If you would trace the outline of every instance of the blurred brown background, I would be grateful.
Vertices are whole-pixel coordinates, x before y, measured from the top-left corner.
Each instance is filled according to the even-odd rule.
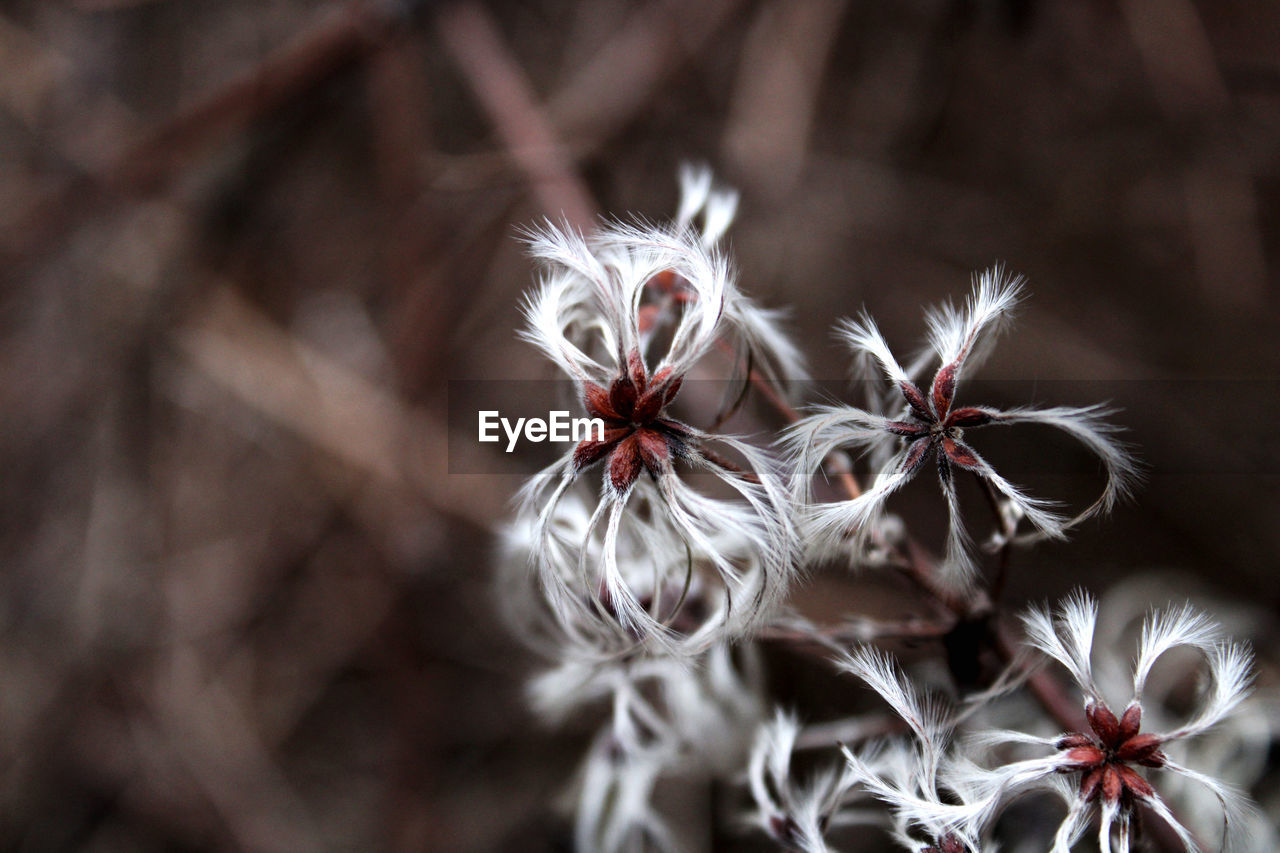
[[[504,518],[517,475],[450,475],[447,380],[549,378],[550,370],[516,335],[519,296],[533,280],[516,229],[549,215],[587,224],[599,213],[673,214],[679,162],[707,162],[743,199],[731,240],[744,287],[768,305],[792,305],[792,327],[831,394],[847,368],[827,329],[865,303],[896,347],[918,340],[921,305],[964,294],[970,273],[1000,260],[1029,278],[1032,297],[983,375],[1029,381],[1039,403],[1086,403],[1103,387],[1150,467],[1140,498],[1108,520],[1014,562],[1013,599],[1058,595],[1077,583],[1098,590],[1131,573],[1172,568],[1214,593],[1271,609],[1277,601],[1280,193],[1280,6],[1260,0],[1000,0],[447,3],[147,0],[10,0],[0,11],[0,250],[3,260],[3,560],[0,564],[0,849],[19,851],[553,850],[568,844],[550,805],[576,763],[583,732],[540,729],[521,708],[521,679],[531,664],[492,615],[490,526]],[[1025,478],[1042,492],[1086,501],[1097,480],[1030,465]],[[1071,446],[1032,436],[990,454],[1071,456]],[[529,461],[486,454],[465,464],[529,471]],[[750,410],[743,430],[776,428],[766,411]]]

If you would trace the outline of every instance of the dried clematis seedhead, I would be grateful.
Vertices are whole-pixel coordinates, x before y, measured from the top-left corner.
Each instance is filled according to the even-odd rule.
[[[751,608],[732,606],[734,601],[749,602],[763,593],[767,560],[750,541],[739,537],[730,526],[705,534],[714,555],[687,545],[645,486],[635,489],[610,544],[600,526],[592,524],[596,499],[582,483],[562,495],[548,524],[539,528],[537,519],[524,515],[505,528],[497,601],[516,637],[553,660],[588,662],[624,658],[654,647],[690,659],[722,636],[736,636],[748,630]],[[624,621],[618,602],[631,596],[652,624]],[[535,575],[527,569],[544,558],[547,570]],[[724,565],[734,568],[731,578],[721,574]],[[605,545],[612,549],[606,560]]]
[[[857,750],[845,747],[850,783],[878,798],[890,808],[893,839],[911,853],[973,853],[981,849],[978,842],[998,800],[972,783],[957,769],[969,766],[950,750],[955,717],[941,702],[918,691],[889,656],[869,647],[861,647],[836,660],[840,668],[860,678],[884,700],[907,727],[911,737],[891,740]]]
[[[1254,690],[1224,718],[1199,736],[1167,743],[1163,747],[1175,761],[1242,791],[1255,790],[1266,774],[1274,744],[1280,743],[1280,696],[1272,689]],[[1100,601],[1093,645],[1099,648],[1122,648],[1138,642],[1152,602],[1166,596],[1170,589],[1185,590],[1212,612],[1225,631],[1240,637],[1256,637],[1268,632],[1274,617],[1261,604],[1220,598],[1192,576],[1162,571],[1139,575],[1110,587]],[[1143,685],[1142,728],[1154,731],[1174,730],[1185,715],[1188,697],[1196,687],[1196,650],[1183,648],[1162,659]],[[1161,795],[1199,839],[1215,838],[1220,820],[1217,798],[1208,787],[1179,774],[1160,774]],[[1094,675],[1103,696],[1123,696],[1129,682],[1131,662],[1102,655],[1095,660]],[[1259,850],[1280,849],[1280,831],[1260,809],[1237,816],[1247,824],[1241,833]]]
[[[694,452],[693,444],[697,439],[697,431],[673,419],[661,415],[679,391],[684,377],[673,374],[669,367],[650,377],[638,350],[633,350],[628,356],[626,370],[606,389],[589,381],[583,382],[583,401],[588,416],[603,421],[604,429],[600,438],[583,440],[575,449],[572,463],[575,471],[581,471],[604,459],[606,463],[608,484],[618,496],[628,494],[643,470],[656,480],[670,471],[674,459],[684,459]]]
[[[736,438],[708,433],[673,417],[670,409],[691,370],[719,344],[744,348],[756,369],[785,380],[804,373],[797,354],[777,328],[776,315],[763,310],[738,291],[729,263],[715,245],[733,211],[732,195],[712,191],[707,173],[685,170],[680,218],[669,227],[608,224],[589,237],[550,225],[529,235],[531,253],[547,266],[542,281],[527,301],[525,338],[534,343],[574,381],[587,414],[605,422],[604,434],[586,440],[530,480],[521,494],[521,512],[531,531],[530,558],[548,598],[569,629],[602,615],[636,643],[662,646],[667,652],[692,652],[723,636],[741,636],[779,599],[794,568],[796,546],[788,499],[775,463],[764,452]],[[623,557],[627,537],[640,540],[638,551],[665,557],[674,550],[686,564],[700,564],[699,578],[722,586],[723,615],[697,645],[671,643],[671,614],[654,603],[660,588],[645,602]],[[600,469],[599,497],[576,543],[555,530],[559,505],[589,472]],[[707,472],[737,496],[732,500],[712,497],[692,486],[683,471]],[[747,567],[725,543],[726,537],[753,554]],[[693,569],[675,569],[677,576],[693,577]],[[699,211],[703,213],[702,229],[693,227]]]
[[[954,472],[971,471],[997,494],[1010,531],[1024,520],[1035,530],[1011,537],[1016,543],[1064,537],[1067,531],[1093,515],[1110,509],[1118,499],[1128,494],[1136,478],[1137,468],[1126,448],[1113,437],[1116,430],[1102,419],[1111,412],[1102,407],[997,410],[989,407],[957,405],[957,390],[964,373],[977,365],[1019,298],[1022,282],[995,268],[980,275],[963,310],[947,305],[927,313],[930,345],[938,366],[928,387],[922,389],[913,378],[922,366],[904,369],[894,357],[874,322],[865,313],[856,321],[845,321],[839,331],[860,359],[874,361],[899,393],[898,414],[878,414],[847,406],[823,406],[791,428],[787,440],[795,462],[796,478],[793,494],[805,506],[802,535],[817,554],[837,553],[850,538],[861,552],[890,495],[914,477],[933,459],[950,514],[943,568],[955,583],[964,585],[975,571],[972,542],[961,517]],[[1051,511],[1051,503],[1028,495],[996,472],[966,440],[967,430],[1019,423],[1041,423],[1068,433],[1097,455],[1106,470],[1106,485],[1096,502],[1072,518]],[[834,451],[852,447],[884,460],[871,486],[853,500],[812,505],[811,476]],[[882,452],[896,443],[897,451],[887,455]]]
[[[530,691],[533,707],[543,717],[556,720],[589,704],[608,708],[606,720],[586,757],[577,789],[575,824],[576,849],[620,853],[633,850],[680,850],[677,837],[651,801],[656,786],[669,778],[703,779],[735,769],[763,712],[760,664],[748,650],[735,651],[724,645],[715,645],[704,654],[701,667],[691,667],[672,657],[645,657],[601,663],[566,662],[533,680]]]
[[[1141,732],[1141,704],[1131,704],[1119,718],[1104,704],[1094,703],[1086,706],[1086,715],[1091,731],[1087,733],[1071,733],[1061,736],[1055,745],[1062,755],[1058,773],[1080,773],[1080,796],[1087,804],[1100,799],[1107,803],[1119,802],[1129,807],[1141,799],[1152,796],[1153,790],[1145,778],[1136,772],[1135,767],[1163,768],[1168,758],[1158,749],[1163,742],[1158,735]]]
[[[1220,849],[1228,849],[1241,839],[1249,806],[1242,796],[1228,785],[1172,760],[1167,747],[1204,733],[1226,718],[1248,694],[1252,679],[1252,657],[1246,645],[1220,640],[1218,626],[1187,607],[1153,613],[1144,625],[1132,671],[1130,696],[1124,706],[1107,702],[1095,679],[1092,652],[1098,605],[1083,592],[1066,600],[1054,616],[1043,609],[1033,609],[1024,616],[1029,644],[1065,666],[1084,693],[1087,729],[1047,738],[1007,731],[986,732],[980,739],[987,744],[1032,744],[1051,748],[1051,754],[975,772],[975,779],[1003,797],[1031,786],[1063,792],[1063,786],[1050,780],[1067,779],[1070,805],[1055,839],[1054,853],[1065,853],[1095,817],[1099,825],[1099,846],[1111,852],[1114,834],[1120,852],[1130,850],[1133,813],[1141,804],[1167,823],[1189,851],[1200,849],[1195,838],[1172,811],[1159,791],[1158,777],[1168,772],[1202,784],[1217,799],[1224,817]],[[1150,731],[1143,727],[1143,704],[1146,682],[1157,659],[1178,647],[1197,651],[1206,664],[1208,683],[1197,712],[1187,721],[1170,729]]]
[[[950,832],[945,834],[935,843],[920,849],[919,853],[967,853],[966,847],[963,841],[955,834]]]
[[[748,784],[755,808],[746,816],[749,823],[764,831],[770,838],[785,849],[814,853],[830,853],[825,834],[836,827],[879,822],[878,816],[849,808],[852,801],[862,798],[862,793],[852,790],[853,774],[846,768],[831,766],[815,773],[803,782],[796,781],[791,767],[800,725],[794,716],[778,710],[773,719],[759,727],[748,762]]]
[[[616,853],[638,850],[676,853],[680,848],[667,822],[651,803],[653,791],[663,773],[668,771],[673,757],[664,745],[628,751],[621,748],[611,733],[606,730],[599,734],[589,750],[581,771],[574,820],[574,849]]]

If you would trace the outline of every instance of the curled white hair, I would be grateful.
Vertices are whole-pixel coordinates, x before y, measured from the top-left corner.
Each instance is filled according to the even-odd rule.
[[[1131,491],[1138,469],[1127,448],[1115,438],[1116,429],[1103,420],[1112,411],[1098,406],[1007,410],[955,405],[957,389],[964,373],[977,365],[989,349],[992,339],[1020,297],[1023,281],[996,267],[976,277],[972,294],[963,309],[948,304],[927,313],[928,337],[938,367],[927,390],[917,386],[913,377],[923,369],[919,361],[905,368],[896,359],[873,320],[866,314],[843,322],[838,330],[861,362],[875,364],[902,396],[897,410],[878,414],[847,406],[822,406],[790,428],[785,439],[796,471],[792,497],[803,506],[801,528],[804,539],[819,556],[842,550],[850,540],[858,551],[862,551],[890,496],[919,473],[931,456],[935,459],[939,482],[948,506],[949,522],[942,570],[954,584],[964,586],[976,572],[973,542],[961,516],[954,471],[963,469],[976,475],[1001,503],[1001,524],[992,543],[1028,543],[1046,538],[1063,538],[1070,529],[1111,506]],[[1071,518],[1056,511],[1054,502],[1031,496],[1002,476],[964,441],[964,431],[990,425],[1034,422],[1053,427],[1080,441],[1102,461],[1106,479],[1101,496],[1091,505]],[[860,495],[845,501],[813,505],[811,477],[831,454],[848,448],[870,456],[878,465],[874,480]],[[1015,528],[1024,521],[1032,529],[1019,534]]]
[[[796,544],[787,495],[776,463],[765,452],[737,438],[710,434],[675,419],[667,412],[689,371],[722,340],[736,341],[753,355],[749,362],[784,379],[804,374],[796,352],[776,328],[776,319],[738,291],[730,264],[716,245],[736,203],[734,196],[712,189],[707,173],[685,170],[679,219],[671,226],[609,224],[590,237],[549,225],[529,233],[530,252],[548,267],[539,286],[526,302],[526,336],[574,381],[588,414],[605,422],[604,435],[584,441],[529,481],[520,496],[521,513],[531,530],[530,558],[547,596],[569,630],[595,615],[613,623],[610,630],[672,653],[695,653],[719,638],[746,634],[781,596],[794,569]],[[657,603],[670,576],[685,578],[676,587],[688,590],[695,562],[703,582],[719,582],[723,593],[711,631],[695,633],[698,643],[672,642],[672,618]],[[598,465],[602,472],[599,498],[578,538],[572,540],[558,523],[558,506],[588,470]],[[715,498],[693,487],[676,466],[710,474],[737,499]],[[653,566],[649,601],[637,588],[627,551],[639,551]],[[663,302],[663,311],[646,301],[656,291]],[[702,230],[692,226],[701,213]],[[671,328],[658,329],[665,317]]]
[[[1023,616],[1029,644],[1064,666],[1083,692],[1087,730],[1046,737],[1011,731],[985,732],[979,740],[988,746],[1018,744],[1052,749],[1048,756],[1005,763],[990,769],[974,769],[972,781],[1003,797],[1025,789],[1050,787],[1066,773],[1077,787],[1055,841],[1054,853],[1065,853],[1092,820],[1098,821],[1098,844],[1103,851],[1130,851],[1133,807],[1144,804],[1164,822],[1190,852],[1202,846],[1159,792],[1160,777],[1172,774],[1202,786],[1217,802],[1223,815],[1218,849],[1233,849],[1246,837],[1250,804],[1233,786],[1175,761],[1168,750],[1179,741],[1197,737],[1223,721],[1248,695],[1252,680],[1252,654],[1244,644],[1222,639],[1217,625],[1186,606],[1151,613],[1143,625],[1124,706],[1104,695],[1094,674],[1093,656],[1098,607],[1092,596],[1076,592],[1053,613],[1044,608],[1033,608]],[[1187,720],[1164,729],[1144,726],[1144,690],[1153,665],[1160,657],[1178,648],[1190,649],[1203,659],[1206,681],[1198,709]]]

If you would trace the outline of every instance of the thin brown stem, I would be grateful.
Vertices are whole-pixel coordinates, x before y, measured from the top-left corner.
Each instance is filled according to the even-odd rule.
[[[941,638],[954,627],[955,620],[948,618],[933,620],[913,617],[897,620],[883,620],[858,617],[837,625],[819,626],[782,622],[765,626],[757,636],[761,638],[789,643],[812,643],[834,648],[839,647],[842,652],[845,647],[878,640],[917,640]]]
[[[802,419],[800,413],[786,401],[769,380],[753,368],[749,373],[749,380],[756,388],[764,399],[790,423],[795,423]],[[850,500],[861,497],[862,491],[845,458],[833,454],[824,460],[825,464],[835,469],[837,478]]]
[[[761,481],[757,474],[745,470],[740,466],[706,448],[700,448],[697,452],[707,462],[724,471],[737,475],[748,482],[759,485]]]
[[[1081,703],[1073,699],[1059,680],[1046,670],[1038,670],[1027,678],[1028,689],[1044,709],[1064,731],[1082,731],[1087,724]],[[1004,624],[996,622],[992,628],[993,645],[996,652],[1006,665],[1011,665],[1017,657],[1015,647],[1017,642]]]
[[[342,64],[370,52],[382,42],[396,20],[380,3],[351,1],[336,14],[328,15],[267,57],[247,73],[203,97],[156,128],[123,155],[107,177],[110,182],[130,188],[153,186],[167,179],[199,149],[248,126],[330,74]]]
[[[555,126],[542,107],[523,68],[517,63],[489,9],[476,1],[443,5],[437,15],[438,32],[454,63],[468,83],[479,104],[493,124],[513,161],[525,174],[536,197],[546,213],[552,217],[563,217],[576,227],[588,227],[597,219],[597,209],[589,191],[577,173],[567,150],[560,140]]]

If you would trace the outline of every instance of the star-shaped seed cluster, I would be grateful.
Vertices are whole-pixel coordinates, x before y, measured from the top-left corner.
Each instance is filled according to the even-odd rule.
[[[602,440],[587,439],[578,444],[573,456],[574,469],[579,472],[605,458],[608,471],[608,481],[617,494],[627,494],[643,469],[656,479],[670,470],[672,457],[687,457],[696,433],[691,427],[660,415],[680,390],[683,378],[665,367],[650,376],[639,351],[633,350],[626,360],[626,369],[611,384],[608,390],[590,381],[583,385],[584,404],[589,415],[605,422]]]
[[[967,853],[962,841],[954,833],[947,833],[936,844],[921,849],[918,853]]]
[[[1150,798],[1154,792],[1150,784],[1129,765],[1135,764],[1151,768],[1162,768],[1168,760],[1159,749],[1164,740],[1158,735],[1140,733],[1142,712],[1140,704],[1131,704],[1119,718],[1104,704],[1096,701],[1085,710],[1092,733],[1070,733],[1060,738],[1056,745],[1066,761],[1058,767],[1060,772],[1081,772],[1080,797],[1087,802],[1102,798],[1105,802],[1130,804],[1136,799]]]
[[[982,464],[976,454],[960,441],[962,428],[982,426],[991,422],[993,416],[985,410],[971,407],[952,409],[957,381],[957,364],[951,363],[940,368],[934,378],[927,398],[913,382],[903,379],[897,383],[910,409],[911,421],[891,421],[886,424],[887,430],[908,440],[909,444],[900,469],[909,475],[918,470],[931,451],[942,450],[938,457],[939,474],[945,479],[950,478],[950,463],[966,469],[978,469]]]

